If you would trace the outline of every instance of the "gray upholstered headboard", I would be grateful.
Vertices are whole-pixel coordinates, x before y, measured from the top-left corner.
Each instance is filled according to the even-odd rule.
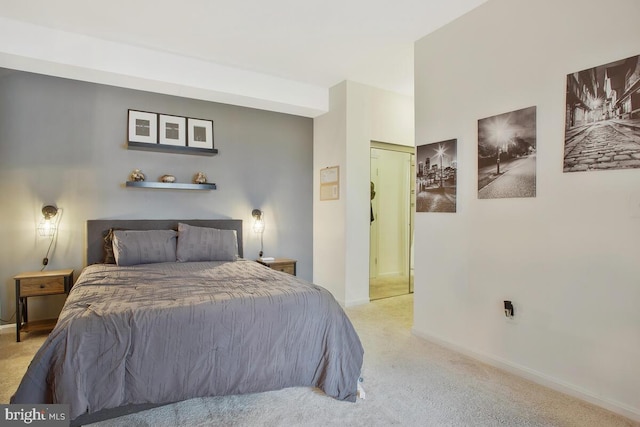
[[[133,230],[146,230],[169,229],[177,230],[178,222],[184,223],[195,226],[222,229],[236,230],[238,242],[238,256],[243,257],[243,249],[242,220],[236,219],[185,220],[137,220],[106,219],[102,220],[87,220],[87,241],[86,264],[89,265],[102,262],[104,258],[104,238],[109,229],[114,228]]]

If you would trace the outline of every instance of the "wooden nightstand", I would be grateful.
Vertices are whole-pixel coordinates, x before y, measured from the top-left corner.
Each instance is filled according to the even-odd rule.
[[[284,258],[275,258],[275,261],[269,261],[255,260],[261,264],[267,266],[275,270],[284,272],[296,276],[296,265],[297,261],[292,259]]]
[[[50,330],[54,327],[57,319],[51,319],[32,322],[28,322],[28,310],[27,301],[28,297],[53,295],[58,294],[68,294],[73,284],[73,269],[31,272],[22,273],[14,277],[15,282],[16,304],[16,334],[17,342],[20,342],[20,331]]]

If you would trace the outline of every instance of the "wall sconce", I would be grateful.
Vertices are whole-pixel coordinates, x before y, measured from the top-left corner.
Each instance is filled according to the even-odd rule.
[[[39,235],[41,236],[50,238],[49,246],[46,254],[42,261],[43,269],[49,264],[49,255],[57,233],[57,226],[62,214],[62,210],[52,205],[47,205],[42,208],[43,219],[40,222],[37,228]]]
[[[260,241],[261,245],[259,255],[261,259],[263,255],[263,234],[265,225],[262,211],[258,209],[253,209],[252,214],[254,221],[253,227],[253,231],[260,234]]]
[[[252,215],[254,219],[253,230],[257,233],[262,233],[264,230],[264,226],[265,226],[263,217],[263,213],[260,209],[255,209],[252,211]]]
[[[57,222],[55,218],[58,213],[58,208],[51,205],[47,205],[42,208],[42,212],[43,218],[40,222],[37,228],[40,236],[48,237],[52,237],[55,235],[57,228]]]

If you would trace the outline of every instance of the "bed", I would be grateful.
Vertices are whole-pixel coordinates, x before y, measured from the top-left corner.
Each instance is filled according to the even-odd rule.
[[[293,276],[242,258],[242,220],[95,220],[87,222],[87,264],[70,292],[54,329],[33,359],[10,403],[68,403],[72,425],[80,425],[190,398],[261,392],[289,387],[316,387],[335,399],[355,402],[363,357],[363,349],[357,334],[343,310],[327,290]],[[161,250],[148,250],[148,236],[162,236]],[[176,247],[175,260],[164,260],[163,251],[169,243]],[[117,264],[105,263],[110,245],[120,259]],[[105,235],[114,241],[105,243]],[[233,259],[226,258],[233,249]]]

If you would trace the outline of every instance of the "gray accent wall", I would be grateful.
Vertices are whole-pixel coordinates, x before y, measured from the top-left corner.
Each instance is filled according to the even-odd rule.
[[[306,280],[312,279],[312,212],[313,120],[309,118],[83,82],[17,71],[0,73],[0,234],[0,318],[14,322],[15,300],[13,276],[21,272],[39,270],[50,243],[36,233],[42,205],[54,204],[63,210],[58,234],[46,269],[75,268],[77,275],[85,264],[85,225],[87,220],[112,218],[151,219],[180,218],[190,219],[235,218],[244,220],[244,253],[246,258],[256,258],[260,249],[260,237],[253,232],[251,212],[254,207],[263,210],[265,216],[264,255],[298,259],[297,275]],[[214,143],[220,154],[213,157],[127,150],[127,109],[147,111],[214,120]],[[217,186],[218,190],[206,191],[128,188],[124,185],[131,170],[140,168],[150,181],[157,181],[162,174],[174,174],[179,182],[191,182],[193,174],[202,170]],[[64,297],[32,297],[29,302],[30,320],[58,315]]]

